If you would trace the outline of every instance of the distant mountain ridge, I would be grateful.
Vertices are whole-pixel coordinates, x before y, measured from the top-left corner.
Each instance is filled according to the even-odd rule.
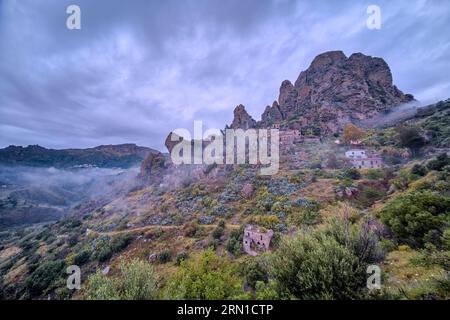
[[[157,153],[156,150],[146,147],[138,146],[135,144],[120,144],[118,145],[103,145],[92,148],[80,149],[63,149],[59,150],[53,149],[48,149],[38,145],[32,145],[25,147],[12,145],[6,148],[0,150],[0,164],[7,165],[19,165],[37,167],[49,167],[64,168],[88,166],[93,166],[103,168],[128,168],[140,164],[150,153]]]

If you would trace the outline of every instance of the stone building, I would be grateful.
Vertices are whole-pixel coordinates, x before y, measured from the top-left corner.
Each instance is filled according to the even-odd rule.
[[[358,169],[380,168],[384,165],[381,157],[375,154],[370,154],[364,149],[359,148],[355,148],[347,151],[345,153],[346,158],[348,159],[352,167]]]
[[[247,225],[244,231],[243,246],[244,251],[248,254],[253,256],[257,256],[261,252],[267,251],[269,249],[270,243],[274,233],[272,230],[264,231],[257,226],[253,225]]]

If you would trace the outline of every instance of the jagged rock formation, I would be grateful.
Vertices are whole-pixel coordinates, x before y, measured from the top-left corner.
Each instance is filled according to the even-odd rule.
[[[235,109],[232,128],[269,127],[279,124],[282,128],[299,130],[313,129],[323,135],[331,134],[337,132],[347,123],[367,119],[387,111],[394,106],[413,101],[413,95],[405,94],[394,85],[390,69],[386,62],[380,58],[367,56],[361,53],[355,53],[348,57],[341,51],[330,51],[318,55],[307,70],[301,72],[294,85],[287,79],[281,84],[279,98],[271,106],[267,106],[263,114],[260,122],[256,123],[248,114],[242,104]]]
[[[235,129],[239,128],[244,129],[254,128],[257,124],[255,120],[248,114],[244,106],[240,105],[235,108],[234,113],[234,118],[232,123],[231,126],[232,129]]]
[[[161,174],[168,166],[166,162],[166,158],[163,154],[159,153],[150,153],[144,160],[141,165],[140,172],[140,176],[143,177],[150,177],[151,175],[155,175],[159,173]]]

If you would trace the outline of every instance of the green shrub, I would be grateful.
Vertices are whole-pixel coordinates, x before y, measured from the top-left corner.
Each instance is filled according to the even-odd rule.
[[[441,171],[445,166],[450,165],[450,159],[446,153],[443,153],[439,155],[434,159],[428,162],[427,166],[429,170],[432,170]]]
[[[248,284],[252,289],[256,289],[257,282],[268,283],[269,279],[267,261],[260,257],[254,258],[256,259],[251,259],[245,264],[244,269],[245,278]]]
[[[427,168],[419,164],[415,164],[411,169],[411,173],[418,176],[425,176],[427,173]]]
[[[214,229],[212,235],[213,239],[215,239],[219,240],[224,234],[224,228],[220,226],[218,226],[218,227]]]
[[[179,253],[176,257],[176,264],[179,265],[180,265],[182,261],[186,260],[188,257],[188,253],[186,252],[183,252]]]
[[[108,243],[100,248],[96,256],[99,261],[100,262],[104,262],[108,260],[112,257],[113,253],[113,251],[110,245]]]
[[[369,207],[375,203],[375,201],[380,200],[385,194],[386,193],[382,190],[377,189],[372,187],[366,186],[360,190],[357,196],[356,201],[359,206],[363,208],[365,208]]]
[[[126,235],[122,235],[116,238],[112,241],[112,251],[116,253],[121,251],[127,247],[134,239],[134,236],[131,234],[124,234]]]
[[[429,232],[435,230],[439,231],[444,226],[450,212],[450,198],[435,194],[429,191],[414,191],[397,197],[387,203],[379,212],[382,222],[392,229],[399,241],[414,247],[422,247],[426,241],[426,237]]]
[[[414,126],[401,126],[396,128],[397,134],[397,142],[400,147],[406,147],[410,149],[413,155],[416,155],[425,144],[425,140],[421,134],[418,128]]]
[[[279,298],[285,298],[307,300],[314,299],[353,299],[361,297],[360,292],[364,289],[366,282],[366,269],[359,263],[358,258],[333,238],[324,234],[301,234],[293,238],[287,238],[283,239],[277,251],[271,258],[271,275],[276,281]]]
[[[361,178],[361,174],[357,169],[351,168],[347,168],[349,169],[345,169],[343,173],[343,177],[346,178],[353,180],[359,180]]]
[[[366,173],[367,180],[368,179],[373,180],[379,180],[384,178],[384,173],[382,170],[378,169],[368,169]]]
[[[88,278],[86,298],[90,300],[147,300],[157,298],[156,276],[152,267],[148,262],[135,259],[129,262],[121,261],[119,265],[119,270],[118,274],[111,277],[103,275],[100,270]]]
[[[53,285],[63,274],[64,262],[60,260],[55,261],[48,261],[41,264],[26,280],[26,286],[31,294],[31,295],[36,296],[47,293],[49,290],[53,289]]]
[[[84,249],[78,253],[74,256],[74,260],[73,260],[75,265],[80,266],[84,264],[89,261],[91,254],[90,250]]]
[[[366,271],[369,264],[378,263],[384,256],[377,237],[370,229],[367,223],[351,225],[347,220],[331,219],[323,228],[304,233],[300,233],[295,237],[284,237],[281,241],[278,249],[269,259],[269,274],[276,282],[277,291],[279,298],[302,299],[357,299],[367,297],[366,282],[367,276]]]
[[[227,251],[234,255],[236,257],[240,256],[242,254],[243,250],[243,243],[242,245],[244,232],[242,227],[238,230],[234,230],[231,232],[228,240],[226,246]]]
[[[200,256],[182,262],[180,267],[175,274],[170,280],[167,289],[166,298],[171,299],[208,300],[242,298],[243,294],[242,285],[242,281],[236,275],[236,269],[227,258],[218,256],[210,249],[202,252]]]
[[[160,252],[158,256],[158,258],[159,262],[163,264],[168,262],[172,259],[172,255],[170,251],[169,250],[165,250],[161,252]]]

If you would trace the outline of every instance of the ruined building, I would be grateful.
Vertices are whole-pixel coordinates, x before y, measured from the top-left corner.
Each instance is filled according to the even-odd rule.
[[[270,243],[274,233],[272,230],[265,231],[257,226],[253,225],[247,225],[244,231],[243,246],[244,251],[248,254],[253,256],[257,256],[261,252],[267,251],[269,249]]]

